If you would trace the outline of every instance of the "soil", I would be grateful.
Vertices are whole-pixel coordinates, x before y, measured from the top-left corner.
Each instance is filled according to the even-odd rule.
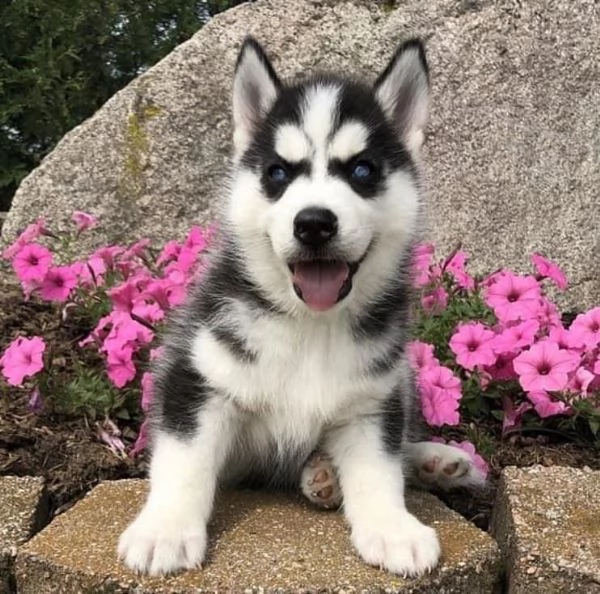
[[[46,480],[52,511],[55,515],[67,509],[101,480],[144,476],[147,462],[142,455],[135,459],[113,453],[98,437],[96,424],[81,415],[70,416],[46,409],[35,413],[30,410],[27,395],[0,380],[0,475],[42,475]],[[439,494],[446,503],[484,530],[488,527],[499,475],[502,468],[507,465],[526,466],[534,464],[600,468],[600,452],[589,444],[559,441],[555,436],[517,434],[506,440],[494,439],[493,454],[489,460],[491,472],[489,488],[477,493],[456,492]],[[65,346],[64,358],[69,358],[68,346],[88,334],[89,328],[57,324],[55,313],[46,305],[31,301],[24,303],[18,288],[8,282],[7,276],[0,273],[0,352],[19,333],[34,334],[58,332]]]
[[[114,454],[97,436],[98,429],[94,421],[81,415],[75,416],[62,414],[45,405],[40,412],[32,412],[29,406],[29,396],[20,389],[9,386],[0,379],[0,475],[40,475],[45,478],[53,514],[61,513],[101,480],[137,477],[144,475],[145,460],[143,456],[136,459]],[[58,337],[63,344],[65,352],[53,352],[53,361],[69,359],[72,344],[87,335],[90,329],[57,322],[55,312],[48,305],[33,301],[25,302],[22,298],[19,288],[8,282],[5,275],[0,274],[0,352],[19,334],[53,336],[52,342],[56,344]]]

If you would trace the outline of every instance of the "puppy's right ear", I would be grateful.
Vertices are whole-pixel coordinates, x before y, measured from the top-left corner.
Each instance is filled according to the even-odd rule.
[[[233,88],[233,112],[234,134],[233,142],[236,155],[241,155],[247,148],[255,131],[274,103],[281,88],[281,82],[262,47],[253,37],[247,37],[244,41],[237,60]]]

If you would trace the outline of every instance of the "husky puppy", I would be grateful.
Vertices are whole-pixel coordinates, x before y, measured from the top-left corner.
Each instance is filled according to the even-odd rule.
[[[441,551],[435,531],[415,518],[404,506],[405,475],[445,488],[476,483],[481,478],[464,452],[444,445],[414,441],[418,426],[417,397],[406,355],[410,253],[419,229],[421,198],[418,162],[428,112],[429,78],[424,48],[418,39],[402,44],[374,85],[328,74],[289,83],[281,81],[259,43],[248,37],[239,52],[233,87],[234,154],[230,188],[224,208],[219,251],[191,298],[171,322],[164,355],[155,372],[156,393],[152,413],[152,450],[149,498],[139,515],[121,536],[117,552],[130,568],[155,575],[201,565],[207,549],[207,529],[218,484],[229,482],[300,488],[312,502],[325,508],[342,504],[355,548],[364,561],[402,575],[418,575],[436,566]]]

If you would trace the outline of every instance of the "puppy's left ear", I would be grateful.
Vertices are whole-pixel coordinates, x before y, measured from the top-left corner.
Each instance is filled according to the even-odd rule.
[[[238,56],[235,72],[233,88],[233,94],[234,148],[237,155],[241,155],[248,146],[256,130],[274,103],[282,86],[281,82],[261,45],[253,37],[247,37],[244,41]]]
[[[430,90],[429,75],[424,46],[419,39],[411,39],[400,46],[385,69],[375,82],[374,87],[376,97],[386,115],[394,124],[401,138],[411,152],[417,152],[423,143],[424,137],[424,129],[428,120]]]

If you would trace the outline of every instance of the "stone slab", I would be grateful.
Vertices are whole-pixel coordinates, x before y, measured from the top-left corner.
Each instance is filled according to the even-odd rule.
[[[139,577],[118,562],[115,551],[119,535],[139,509],[145,497],[147,484],[140,480],[103,482],[74,507],[55,519],[48,527],[20,549],[16,564],[18,594],[73,594],[77,592],[154,594],[160,592],[332,592],[377,591],[412,593],[492,592],[499,573],[497,544],[490,537],[449,509],[430,494],[410,493],[409,506],[424,521],[438,529],[441,538],[444,558],[441,567],[428,576],[415,580],[405,580],[361,563],[352,549],[346,525],[340,513],[315,510],[297,498],[254,491],[227,492],[220,495],[212,527],[209,557],[204,569],[186,572],[169,578]]]
[[[14,559],[17,551],[17,547],[27,540],[46,523],[48,516],[48,508],[43,479],[31,477],[1,476],[0,481],[0,594],[8,594],[12,591],[13,581],[12,572]]]
[[[67,134],[52,153],[20,185],[2,232],[7,240],[39,214],[54,224],[67,226],[72,210],[90,211],[106,223],[99,241],[114,242],[132,240],[147,235],[161,241],[181,237],[191,224],[212,221],[223,200],[231,138],[230,94],[235,60],[243,37],[250,32],[264,42],[282,76],[324,69],[356,73],[370,80],[382,69],[399,42],[414,34],[426,38],[432,79],[432,113],[425,146],[429,195],[430,236],[445,254],[460,240],[473,257],[476,272],[492,271],[503,265],[529,271],[529,253],[536,250],[558,261],[574,285],[561,304],[580,308],[595,305],[599,293],[600,211],[598,207],[600,180],[600,4],[595,0],[429,0],[402,0],[393,11],[374,1],[262,0],[243,4],[216,16],[194,36],[108,101],[94,116]]]
[[[511,467],[503,470],[491,530],[498,540],[504,556],[508,577],[508,594],[561,594],[565,593],[600,594],[600,472],[561,467],[535,466],[523,469]]]

